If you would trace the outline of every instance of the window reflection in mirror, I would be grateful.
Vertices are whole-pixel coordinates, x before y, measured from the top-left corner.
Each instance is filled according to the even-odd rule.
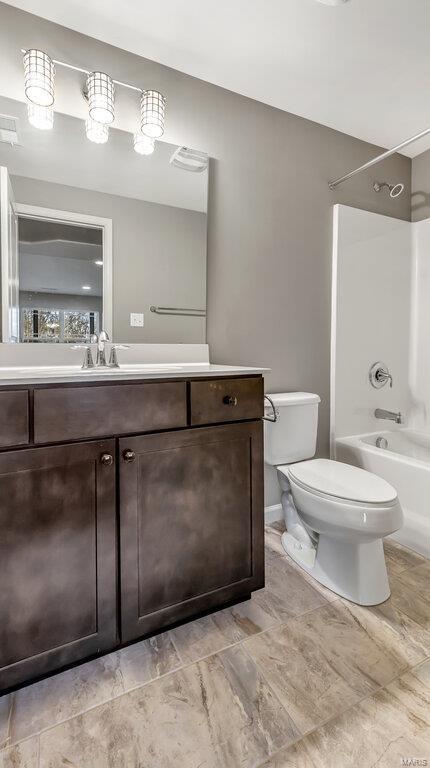
[[[0,117],[13,118],[18,142],[11,144],[0,130],[1,206],[1,337],[3,341],[31,343],[83,343],[104,327],[114,341],[129,343],[204,343],[206,339],[206,252],[208,173],[207,165],[200,171],[193,153],[182,152],[176,163],[171,161],[178,152],[178,146],[157,140],[153,155],[143,156],[133,150],[133,133],[111,127],[107,144],[93,144],[85,136],[85,120],[56,112],[52,131],[39,131],[28,123],[26,104],[3,96],[0,92]],[[173,314],[162,312],[166,308],[174,309]]]

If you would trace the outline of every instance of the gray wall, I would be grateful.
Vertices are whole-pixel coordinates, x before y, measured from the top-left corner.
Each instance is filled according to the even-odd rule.
[[[411,217],[412,221],[419,221],[430,217],[430,149],[412,160],[412,186],[411,209]]]
[[[87,190],[14,176],[12,181],[16,202],[111,218],[113,222],[113,337],[116,341],[134,343],[152,342],[163,343],[205,343],[205,318],[160,316],[149,311],[149,305],[205,307],[206,277],[206,214]],[[144,327],[130,327],[129,318],[131,312],[143,312],[145,317]]]
[[[326,182],[361,164],[378,153],[379,148],[298,117],[251,100],[5,6],[1,6],[0,43],[5,63],[3,77],[11,97],[16,97],[15,89],[22,86],[22,68],[17,50],[23,46],[39,46],[57,58],[107,70],[118,79],[149,84],[165,93],[168,102],[166,140],[205,149],[213,158],[209,188],[208,251],[208,338],[213,362],[263,365],[273,369],[266,383],[267,391],[310,390],[322,396],[318,449],[323,455],[328,453],[329,428],[330,312],[332,230],[332,206],[337,202],[409,220],[411,160],[398,156],[389,157],[378,169],[378,176],[406,183],[405,194],[395,200],[372,191],[373,172],[358,176],[332,194]],[[78,80],[57,76],[58,109],[84,115]],[[131,130],[137,104],[126,94],[121,94],[121,119]],[[274,472],[270,473],[266,496],[268,505],[279,500]]]

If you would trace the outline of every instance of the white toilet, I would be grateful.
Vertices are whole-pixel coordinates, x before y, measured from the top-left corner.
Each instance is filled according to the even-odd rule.
[[[270,395],[276,414],[276,422],[265,421],[265,462],[276,467],[282,492],[282,504],[287,531],[282,535],[282,544],[288,555],[319,582],[350,601],[362,605],[377,605],[391,596],[384,557],[382,538],[398,530],[403,524],[403,514],[395,489],[381,478],[363,469],[329,459],[313,459],[316,447],[319,395],[307,393],[284,393]],[[266,417],[271,417],[273,409],[270,405],[266,410]]]

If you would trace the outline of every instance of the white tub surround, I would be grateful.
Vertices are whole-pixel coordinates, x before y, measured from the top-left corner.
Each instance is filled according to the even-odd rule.
[[[404,523],[402,528],[391,536],[399,542],[430,558],[430,517],[429,510],[430,488],[430,434],[408,429],[403,429],[397,432],[385,431],[336,439],[335,454],[337,459],[373,472],[383,478],[396,488],[404,515]],[[388,448],[377,447],[376,440],[381,437],[387,441]]]
[[[335,206],[333,252],[331,388],[331,454],[334,458],[366,469],[382,477],[396,488],[404,515],[404,526],[392,537],[424,555],[430,556],[430,370],[428,348],[430,273],[428,253],[430,246],[430,219],[413,223],[343,206]],[[378,361],[384,364],[392,377],[392,388],[388,380],[382,387],[374,388],[369,379],[369,368]],[[380,410],[401,414],[401,424],[391,418],[382,420]],[[381,445],[387,440],[388,448],[376,446],[377,437],[383,438]]]

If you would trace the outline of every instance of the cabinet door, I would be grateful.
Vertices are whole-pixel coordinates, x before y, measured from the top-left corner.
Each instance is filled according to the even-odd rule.
[[[112,646],[116,640],[116,573],[114,440],[108,440],[70,445],[0,453],[0,689],[5,689]]]
[[[121,622],[123,642],[154,631],[164,626],[247,594],[264,584],[263,477],[262,422],[245,423],[120,439],[120,492]]]

